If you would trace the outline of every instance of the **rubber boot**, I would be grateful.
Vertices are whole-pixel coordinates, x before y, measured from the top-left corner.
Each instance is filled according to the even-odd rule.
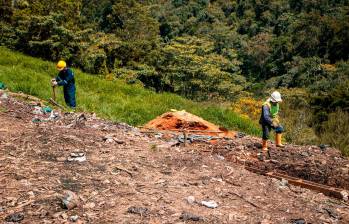
[[[282,134],[280,133],[276,133],[275,137],[275,141],[276,147],[282,148],[286,147],[281,143],[282,139]]]
[[[265,159],[263,158],[269,159],[270,157],[269,148],[268,150],[267,144],[267,140],[262,140],[262,152],[258,153],[257,156],[260,161],[262,161]]]
[[[267,142],[267,140],[262,140],[262,150],[264,151],[268,151]]]

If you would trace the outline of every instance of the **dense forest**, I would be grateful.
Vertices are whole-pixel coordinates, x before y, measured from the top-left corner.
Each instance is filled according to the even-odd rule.
[[[282,109],[287,132],[287,140],[302,143],[326,143],[339,147],[349,155],[349,0],[230,0],[82,0],[0,0],[0,44],[30,55],[54,61],[65,59],[72,65],[90,73],[102,75],[109,79],[123,79],[127,83],[140,83],[146,87],[158,92],[173,92],[197,101],[234,102],[236,106],[243,99],[255,100],[255,105],[273,89],[279,89],[285,99]]]

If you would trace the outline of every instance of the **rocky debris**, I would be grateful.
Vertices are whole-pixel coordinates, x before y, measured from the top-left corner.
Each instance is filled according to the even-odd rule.
[[[194,204],[196,201],[194,196],[188,196],[186,199],[186,200],[188,203],[189,204]]]
[[[349,223],[349,206],[343,202],[309,190],[289,185],[283,188],[278,180],[247,171],[239,164],[254,165],[268,172],[273,170],[294,173],[305,178],[320,177],[328,177],[328,182],[344,184],[348,174],[342,168],[347,168],[347,159],[340,156],[338,152],[328,147],[324,152],[317,146],[298,146],[288,145],[284,151],[277,150],[270,144],[272,160],[260,162],[256,159],[256,153],[260,139],[247,136],[240,138],[218,138],[213,141],[197,141],[184,147],[180,143],[169,147],[164,140],[165,132],[161,138],[145,134],[130,126],[101,119],[92,114],[84,113],[84,125],[79,126],[75,125],[82,113],[65,113],[55,110],[59,117],[45,122],[31,123],[35,115],[42,120],[48,119],[50,114],[32,115],[33,108],[39,103],[27,103],[9,96],[8,100],[1,100],[0,121],[0,208],[0,222],[6,222],[5,218],[16,212],[24,215],[23,223],[70,223],[72,216],[78,216],[77,223],[192,223],[193,219],[179,219],[183,211],[196,215],[204,219],[196,222],[213,223],[291,223],[291,219],[301,217],[308,223]],[[75,194],[76,206],[70,210],[62,206],[64,197],[72,194],[57,194],[68,190]],[[70,162],[66,160],[73,152],[83,152],[88,157],[85,162]],[[213,210],[200,205],[199,199],[213,199],[220,204]],[[108,143],[102,139],[106,136],[126,142],[122,144],[115,142]],[[188,196],[193,196],[197,201],[190,205],[187,200]],[[309,157],[301,156],[301,151],[308,151]],[[161,150],[152,150],[151,145],[160,146]],[[144,210],[130,209],[138,204]],[[335,213],[329,212],[323,208],[328,208]],[[143,215],[147,209],[147,215]]]
[[[148,215],[149,211],[149,209],[144,207],[139,207],[131,206],[133,207],[129,207],[127,211],[128,213],[142,215],[140,216],[144,216]]]
[[[180,217],[181,220],[186,221],[203,221],[204,219],[203,217],[196,215],[193,214],[188,212],[182,212],[181,216]]]
[[[24,214],[22,213],[15,213],[8,215],[5,219],[6,222],[21,222],[24,218]]]
[[[77,195],[74,192],[67,190],[65,191],[64,191],[62,199],[61,198],[63,208],[70,210],[78,206],[79,204],[79,199]]]
[[[294,224],[306,224],[306,221],[303,219],[291,219],[291,223]]]
[[[211,151],[218,155],[224,156],[229,161],[245,164],[245,166],[254,168],[264,172],[279,172],[279,173],[329,186],[349,190],[349,176],[346,169],[349,165],[349,160],[341,155],[339,150],[328,147],[325,152],[316,146],[299,146],[288,144],[282,150],[275,147],[273,143],[269,143],[270,160],[268,156],[261,153],[258,144],[261,140],[255,137],[247,136],[242,139],[238,138],[226,140],[227,139],[223,139],[214,144],[206,144],[196,143],[197,147],[201,147]]]
[[[69,220],[70,218],[70,221],[74,222],[78,221],[79,217],[78,215],[72,215],[74,216],[70,216]]]

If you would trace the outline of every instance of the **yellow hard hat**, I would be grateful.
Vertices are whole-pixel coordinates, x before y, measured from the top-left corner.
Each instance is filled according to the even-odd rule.
[[[56,66],[58,70],[63,70],[66,66],[66,62],[62,60],[60,60],[57,64]]]

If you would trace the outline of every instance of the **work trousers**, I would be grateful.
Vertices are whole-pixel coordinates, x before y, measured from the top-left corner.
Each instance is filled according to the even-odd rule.
[[[266,124],[262,124],[262,133],[263,131],[262,139],[264,140],[268,140],[269,138],[269,134],[271,129],[272,129],[276,132],[274,133],[282,133],[284,130],[284,128],[280,125],[276,127]]]

